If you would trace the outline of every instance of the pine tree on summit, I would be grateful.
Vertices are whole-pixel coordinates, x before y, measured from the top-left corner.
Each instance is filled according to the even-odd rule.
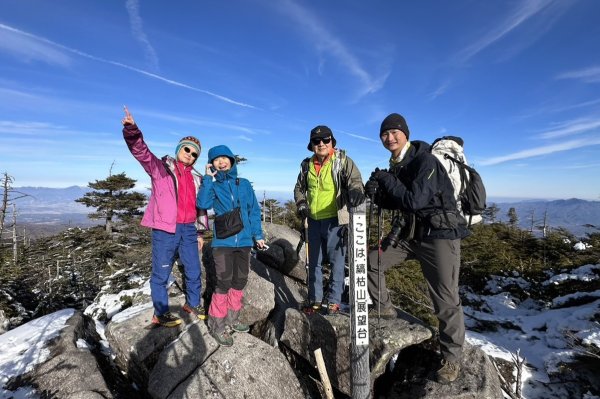
[[[88,183],[88,187],[94,190],[75,200],[77,202],[82,203],[88,207],[96,208],[96,212],[89,214],[89,218],[94,219],[105,219],[106,233],[112,233],[112,227],[113,217],[117,217],[123,219],[142,214],[140,208],[144,207],[146,202],[146,196],[138,192],[128,192],[135,186],[136,180],[126,176],[125,172],[114,175],[110,174],[106,179]]]

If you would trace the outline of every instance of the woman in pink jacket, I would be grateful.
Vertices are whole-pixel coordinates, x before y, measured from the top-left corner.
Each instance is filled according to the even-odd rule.
[[[142,133],[138,128],[132,116],[125,106],[125,116],[122,121],[124,138],[131,153],[140,163],[151,178],[152,190],[141,224],[152,229],[152,260],[151,293],[154,309],[153,323],[173,328],[181,323],[181,318],[169,311],[167,287],[173,264],[177,253],[183,265],[186,283],[186,302],[183,307],[186,312],[191,313],[201,319],[206,319],[206,314],[201,302],[201,267],[199,253],[202,243],[201,233],[208,228],[208,218],[204,211],[200,212],[196,207],[196,197],[202,176],[194,170],[193,166],[200,154],[201,148],[200,141],[191,135],[180,139],[175,151],[176,157],[164,156],[161,160],[151,152],[144,141]]]

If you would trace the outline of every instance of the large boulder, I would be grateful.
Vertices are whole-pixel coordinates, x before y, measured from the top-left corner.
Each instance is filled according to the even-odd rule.
[[[102,398],[107,399],[113,396],[105,381],[100,367],[91,351],[92,347],[98,345],[100,338],[96,332],[94,322],[80,312],[76,312],[66,321],[66,327],[61,331],[58,339],[50,343],[48,348],[52,354],[49,360],[36,367],[32,373],[24,378],[30,384],[36,388],[38,393],[57,398],[85,399]]]
[[[148,384],[149,376],[164,348],[178,338],[186,324],[175,328],[154,327],[151,322],[154,311],[152,307],[145,306],[138,310],[131,308],[127,310],[128,316],[114,317],[105,330],[106,336],[115,356],[115,364],[133,381],[144,390]],[[172,311],[181,314],[185,314],[179,306],[172,306]]]
[[[281,337],[281,342],[316,367],[314,352],[317,348],[321,348],[329,377],[333,386],[343,393],[350,395],[352,382],[351,375],[351,358],[350,354],[352,345],[350,319],[348,315],[342,314],[323,316],[319,314],[306,315],[298,310],[288,309],[285,315],[285,329]],[[385,367],[391,357],[406,347],[418,344],[431,338],[433,332],[421,323],[410,317],[401,318],[402,314],[396,319],[383,321],[379,329],[373,320],[370,324],[371,372],[371,380],[375,380],[379,375],[385,371]]]
[[[303,389],[289,364],[281,352],[249,334],[234,334],[234,346],[230,348],[219,347],[215,340],[209,334],[205,323],[191,319],[186,319],[184,324],[175,328],[154,327],[148,329],[148,324],[152,316],[153,309],[146,309],[121,321],[113,321],[108,325],[107,334],[111,346],[117,355],[117,362],[123,370],[127,370],[133,380],[153,399],[192,397],[260,398],[279,398],[282,391],[290,398],[304,398]]]
[[[184,327],[178,339],[172,342],[160,353],[156,362],[150,373],[148,384],[148,392],[152,398],[167,398],[171,393],[180,383],[184,381],[216,351],[219,349],[219,345],[209,334],[208,329],[205,324],[199,321],[196,321]]]
[[[270,281],[261,277],[256,271],[266,267],[254,259],[251,259],[251,269],[248,278],[248,282],[244,290],[244,296],[243,300],[244,306],[240,314],[240,320],[249,325],[253,325],[260,321],[266,320],[276,305],[276,286]]]
[[[279,271],[285,275],[289,276],[303,282],[307,280],[306,260],[306,256],[303,245],[299,247],[300,239],[300,234],[296,231],[285,226],[270,223],[266,223],[262,225],[265,232],[266,240],[270,248],[265,251],[259,251],[256,258],[266,265]]]
[[[253,260],[252,265],[252,270],[258,276],[273,285],[274,289],[274,294],[275,306],[267,319],[256,323],[252,331],[253,334],[273,346],[276,346],[279,339],[283,333],[285,324],[285,313],[288,308],[298,309],[303,301],[307,294],[306,286],[295,279],[285,275],[276,269],[271,268],[258,261]]]
[[[401,310],[396,308],[397,318],[393,319],[374,318],[369,320],[370,328],[370,361],[372,381],[384,373],[390,360],[403,349],[426,341],[430,339],[434,336],[434,331],[417,318]]]
[[[416,398],[429,399],[503,399],[503,395],[498,375],[488,356],[479,348],[466,343],[464,349],[461,369],[458,379],[449,385],[443,385],[434,381],[434,370],[433,363],[437,363],[438,356],[426,350],[401,353],[396,363],[395,377],[390,383],[391,388],[386,396],[401,399],[412,399]]]
[[[234,345],[228,348],[222,347],[208,357],[201,367],[191,374],[189,378],[178,386],[168,399],[191,398],[266,399],[304,399],[306,395],[293,370],[281,352],[249,334],[242,334],[236,333],[234,337]]]

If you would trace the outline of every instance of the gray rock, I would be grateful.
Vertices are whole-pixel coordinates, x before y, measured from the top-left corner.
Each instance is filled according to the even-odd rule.
[[[259,276],[255,270],[261,267],[255,259],[251,259],[252,266],[248,278],[248,282],[244,290],[244,296],[243,300],[244,306],[240,314],[240,320],[248,325],[252,325],[259,321],[266,320],[275,306],[275,287],[273,283]],[[262,265],[263,269],[266,266]]]
[[[7,319],[3,310],[0,310],[0,334],[2,334],[9,330],[8,329],[10,325],[10,322],[8,318]]]
[[[303,399],[307,396],[288,362],[278,349],[271,347],[262,341],[248,334],[236,333],[234,337],[234,345],[228,348],[222,347],[210,356],[202,366],[196,371],[170,395],[168,399],[193,398],[204,398],[277,399],[281,398],[292,399]]]
[[[38,393],[48,394],[52,397],[82,398],[113,398],[94,356],[89,349],[78,347],[77,341],[81,339],[92,342],[99,342],[100,338],[95,333],[95,328],[93,322],[83,316],[81,312],[75,312],[73,316],[67,320],[65,328],[61,330],[59,338],[51,343],[49,347],[52,355],[46,362],[36,367],[28,378],[33,386],[37,388]]]
[[[107,399],[102,395],[96,392],[90,391],[81,391],[69,395],[65,398],[68,399]]]
[[[420,383],[414,383],[408,386],[399,382],[393,384],[389,397],[400,399],[412,399],[416,398],[433,399],[502,399],[503,396],[498,375],[489,358],[480,348],[466,344],[464,350],[460,374],[458,379],[449,385],[443,385],[438,383],[433,380],[433,371],[428,373],[427,377],[422,379]]]
[[[210,356],[220,347],[217,343],[210,335],[204,322],[195,321],[184,328],[178,339],[174,341],[170,344],[161,352],[157,361],[150,373],[148,385],[148,392],[152,398],[158,399],[168,397],[174,389],[202,364]]]
[[[390,320],[373,318],[369,320],[370,328],[370,361],[372,381],[385,372],[387,365],[393,356],[398,353],[403,349],[426,341],[433,337],[433,330],[424,325],[423,322],[411,315],[396,308],[398,314],[398,318]]]
[[[305,285],[290,277],[284,275],[277,270],[266,266],[259,261],[253,260],[252,265],[252,270],[261,278],[271,283],[275,290],[274,294],[275,306],[268,319],[255,324],[252,332],[255,336],[259,337],[272,346],[276,346],[278,341],[284,330],[285,318],[285,313],[288,308],[298,309],[307,294],[307,290]]]
[[[128,319],[118,322],[110,321],[105,334],[116,355],[115,361],[121,370],[125,371],[140,387],[145,387],[150,395],[155,398],[164,398],[213,352],[218,346],[209,334],[204,322],[199,322],[181,309],[186,300],[181,294],[170,298],[170,309],[181,316],[186,323],[174,328],[156,327],[151,324],[153,308],[146,309]],[[244,297],[244,307],[239,315],[242,321],[250,325],[266,320],[275,305],[274,285],[251,270]]]
[[[285,330],[281,338],[282,343],[307,360],[316,367],[314,351],[320,347],[322,351],[328,375],[333,386],[343,393],[351,395],[351,360],[350,356],[351,340],[351,332],[350,319],[347,315],[341,314],[325,316],[319,314],[307,315],[289,308],[286,312]],[[371,321],[370,332],[370,346],[371,352],[370,361],[372,369],[371,374],[372,381],[385,371],[385,367],[391,357],[405,347],[418,344],[432,337],[431,330],[411,319],[399,318],[395,320],[382,321],[380,330]]]
[[[268,223],[264,223],[263,227],[266,236],[266,240],[270,248],[265,251],[259,251],[256,256],[262,263],[300,281],[306,281],[307,276],[306,265],[306,255],[303,247],[299,248],[300,236],[298,232],[286,226],[279,225]]]
[[[124,373],[140,387],[146,387],[150,373],[158,360],[163,349],[178,337],[185,325],[172,328],[158,327],[153,327],[151,323],[154,308],[149,308],[121,322],[110,321],[106,329],[106,337],[115,355],[115,362]],[[172,306],[172,310],[181,314],[185,313],[181,309]]]
[[[270,223],[263,223],[263,231],[265,235],[265,240],[269,243],[279,239],[285,240],[291,244],[293,248],[297,247],[300,240],[300,233],[297,231],[288,227],[288,226]]]

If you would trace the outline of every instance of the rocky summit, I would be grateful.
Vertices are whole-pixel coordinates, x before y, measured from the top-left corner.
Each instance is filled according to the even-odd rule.
[[[324,393],[323,378],[327,378],[333,387],[335,397],[343,398],[352,396],[350,315],[343,313],[325,316],[318,313],[308,315],[298,310],[306,295],[306,265],[301,252],[297,253],[299,238],[297,232],[281,226],[266,224],[265,229],[270,248],[253,258],[241,316],[242,321],[251,326],[250,333],[234,333],[232,347],[220,347],[210,335],[204,321],[194,319],[181,309],[185,300],[180,288],[184,281],[171,285],[171,310],[183,318],[184,322],[176,328],[157,327],[151,324],[153,310],[147,293],[142,289],[137,293],[118,296],[122,302],[118,312],[106,308],[116,306],[101,293],[85,313],[75,312],[58,339],[51,343],[51,358],[19,379],[54,398],[144,398],[165,399],[188,398],[320,398]],[[371,386],[386,380],[394,397],[427,398],[502,398],[498,377],[486,355],[480,349],[468,347],[459,379],[449,386],[443,386],[434,382],[432,378],[436,356],[433,343],[436,332],[415,317],[398,310],[398,318],[390,320],[371,320],[369,350]],[[210,245],[206,245],[203,252],[204,288],[208,293],[211,289],[211,277],[214,273]],[[326,377],[318,374],[315,353],[320,348],[325,362]],[[94,317],[99,314],[108,315],[105,327],[98,334]],[[85,349],[77,342],[87,342]]]

